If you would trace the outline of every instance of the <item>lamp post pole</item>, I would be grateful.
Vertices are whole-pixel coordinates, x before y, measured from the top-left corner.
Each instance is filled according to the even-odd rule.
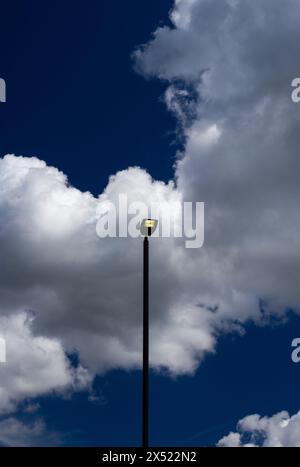
[[[143,243],[143,358],[142,381],[142,444],[143,448],[148,448],[149,444],[149,238],[155,231],[159,220],[153,219],[144,219],[141,224],[141,233],[144,238]]]
[[[148,448],[148,436],[149,404],[149,241],[148,236],[145,236],[143,243],[143,380],[142,384],[143,398],[142,405],[143,403],[142,412],[142,442],[143,448]]]

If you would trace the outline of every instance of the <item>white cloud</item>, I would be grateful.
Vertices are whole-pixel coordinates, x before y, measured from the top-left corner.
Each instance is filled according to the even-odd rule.
[[[209,296],[205,302],[215,302],[219,307],[219,318],[243,320],[248,318],[261,319],[258,303],[259,296],[265,303],[265,316],[270,312],[281,315],[288,306],[298,312],[300,308],[297,279],[299,273],[300,257],[299,175],[300,108],[291,101],[291,81],[298,73],[298,69],[300,2],[292,0],[283,3],[279,0],[197,0],[192,2],[178,2],[171,16],[175,26],[159,28],[151,41],[135,53],[138,68],[142,73],[159,77],[167,81],[166,101],[169,109],[175,112],[182,124],[185,137],[185,146],[178,159],[176,171],[177,186],[184,199],[201,200],[206,203],[206,220],[205,247],[198,259],[198,270],[202,270],[204,261],[206,274],[205,285],[199,280],[199,294]],[[190,97],[183,100],[184,85]]]
[[[41,336],[35,336],[32,332],[33,317],[23,311],[9,316],[0,316],[0,327],[1,333],[6,343],[6,363],[1,363],[0,370],[1,374],[0,383],[0,413],[6,413],[15,411],[19,403],[25,399],[31,398],[53,392],[61,392],[67,389],[74,390],[87,387],[90,381],[87,371],[80,367],[76,369],[71,366],[60,343],[57,339]]]
[[[228,435],[224,437],[218,442],[218,446],[223,447],[237,447],[246,446],[252,447],[256,446],[267,447],[300,447],[300,411],[291,417],[285,410],[270,417],[262,417],[256,414],[248,416],[238,422],[237,429],[238,431],[234,433],[232,432]]]
[[[105,200],[116,201],[119,193],[127,193],[129,200],[158,203],[178,201],[178,193],[173,184],[154,181],[145,171],[135,168],[120,172],[111,179],[104,193],[97,199],[88,193],[82,193],[67,184],[66,178],[54,168],[50,168],[37,159],[7,156],[0,163],[0,181],[2,189],[0,200],[0,213],[4,220],[0,232],[3,267],[0,272],[0,285],[3,313],[9,314],[26,308],[35,312],[34,331],[50,338],[59,338],[65,350],[79,352],[81,361],[92,373],[101,372],[113,368],[138,368],[141,363],[141,239],[101,239],[96,235],[97,205]],[[184,242],[177,239],[152,239],[153,246],[151,254],[153,291],[151,303],[152,324],[151,353],[153,367],[164,367],[174,373],[183,373],[193,371],[204,352],[213,350],[215,343],[213,328],[214,315],[211,311],[199,308],[194,297],[188,298],[189,277],[188,268],[193,273],[194,266],[190,263],[184,271],[180,265],[186,260]]]
[[[38,419],[32,423],[25,423],[13,417],[0,420],[0,446],[13,447],[47,446],[62,444],[58,433],[51,433],[47,432],[44,421],[42,419]]]

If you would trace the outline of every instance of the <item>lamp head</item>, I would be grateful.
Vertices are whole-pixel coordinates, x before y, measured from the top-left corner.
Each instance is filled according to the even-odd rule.
[[[154,219],[143,219],[142,223],[141,221],[141,226],[140,230],[142,235],[145,236],[151,236],[156,229],[158,222],[158,220]]]

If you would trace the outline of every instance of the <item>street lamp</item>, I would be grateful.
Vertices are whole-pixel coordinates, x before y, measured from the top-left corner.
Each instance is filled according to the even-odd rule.
[[[140,230],[143,237],[144,235],[143,248],[143,360],[142,393],[142,444],[143,448],[148,448],[149,406],[149,238],[153,233],[157,227],[158,221],[154,219],[144,219],[141,224]]]

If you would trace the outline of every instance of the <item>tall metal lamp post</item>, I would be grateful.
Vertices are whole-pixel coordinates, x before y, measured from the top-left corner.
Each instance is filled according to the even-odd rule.
[[[142,384],[142,444],[143,448],[147,448],[149,444],[149,238],[153,233],[157,227],[158,221],[154,219],[144,219],[141,224],[141,233],[144,237],[143,244],[143,361]]]

